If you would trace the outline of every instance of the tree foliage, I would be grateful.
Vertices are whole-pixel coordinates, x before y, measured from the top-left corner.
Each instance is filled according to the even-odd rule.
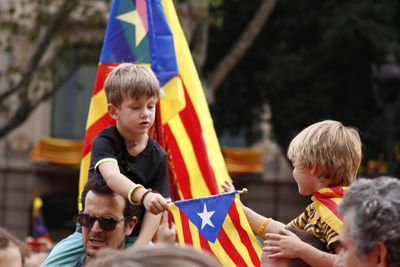
[[[264,103],[269,104],[272,111],[271,121],[276,139],[284,149],[296,133],[310,124],[323,119],[334,119],[356,127],[360,130],[364,144],[365,158],[376,158],[384,152],[386,124],[384,118],[385,107],[379,107],[372,89],[371,63],[381,64],[386,55],[391,51],[399,56],[399,20],[400,6],[398,1],[338,1],[334,0],[322,1],[284,1],[279,1],[268,23],[250,51],[221,87],[217,94],[216,103],[211,107],[219,134],[228,131],[236,133],[244,132],[249,144],[258,138],[259,132],[257,127]],[[227,5],[226,20],[232,21],[231,16],[236,16],[236,24],[225,25],[223,29],[214,29],[211,39],[215,58],[240,27],[251,9],[250,5],[239,10],[233,5]],[[222,36],[221,31],[233,33],[231,37]],[[382,85],[381,91],[385,90]]]
[[[102,34],[98,34],[100,27],[105,25],[104,8],[109,1],[98,1],[96,5],[91,5],[90,1],[68,0],[51,1],[47,0],[22,0],[5,2],[1,7],[0,24],[2,25],[0,35],[0,45],[1,53],[7,60],[1,65],[0,82],[0,115],[5,119],[0,126],[0,138],[24,122],[35,109],[44,101],[52,97],[57,89],[75,72],[79,65],[79,61],[66,51],[67,48],[86,44],[97,46],[101,44]],[[85,28],[84,35],[79,29]]]

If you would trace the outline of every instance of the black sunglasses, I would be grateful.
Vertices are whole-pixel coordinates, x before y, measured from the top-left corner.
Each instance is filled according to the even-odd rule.
[[[118,223],[127,220],[131,218],[131,216],[126,217],[119,220],[115,220],[114,218],[110,217],[99,217],[93,216],[89,214],[83,213],[79,213],[77,221],[81,226],[91,228],[94,224],[96,220],[98,221],[101,228],[106,231],[114,231]]]

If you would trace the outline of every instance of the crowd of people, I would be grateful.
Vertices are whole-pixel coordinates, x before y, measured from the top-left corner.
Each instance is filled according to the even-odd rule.
[[[176,233],[174,227],[168,226],[167,213],[163,213],[163,220],[157,232],[157,242],[152,245],[125,248],[125,236],[129,235],[137,222],[135,211],[128,211],[133,206],[117,194],[112,192],[102,180],[93,179],[88,182],[82,195],[87,194],[82,199],[84,208],[81,215],[94,209],[112,210],[114,216],[124,219],[122,224],[112,219],[106,211],[107,217],[78,217],[83,229],[81,237],[84,247],[84,253],[81,259],[74,265],[67,265],[63,262],[51,262],[52,266],[99,266],[104,267],[147,266],[151,267],[166,266],[223,266],[216,259],[206,253],[187,247],[174,245]],[[343,225],[339,241],[342,247],[333,265],[337,267],[379,266],[386,267],[400,267],[400,180],[386,176],[374,179],[359,179],[350,186],[339,206],[339,212],[343,217]],[[0,266],[20,267],[25,266],[39,266],[46,254],[40,253],[33,253],[28,250],[25,243],[19,240],[5,229],[0,227]],[[311,266],[300,257],[269,257],[274,254],[268,248],[268,238],[261,256],[261,266],[278,267],[290,266],[294,267]],[[323,252],[326,248],[311,232],[287,225],[287,230],[303,242]],[[281,231],[280,235],[287,235],[287,232]]]
[[[161,95],[157,79],[151,70],[143,66],[125,63],[114,68],[107,77],[105,84],[109,115],[116,121],[116,125],[105,129],[93,141],[88,181],[81,194],[82,211],[78,214],[76,231],[56,245],[40,266],[210,266],[223,266],[215,258],[204,252],[176,244],[176,227],[168,222],[169,184],[166,152],[147,134],[155,118],[156,103]],[[397,178],[384,177],[373,179],[356,179],[362,156],[360,136],[355,128],[347,127],[338,121],[326,120],[308,126],[291,141],[287,155],[293,166],[293,176],[301,195],[311,195],[312,202],[304,212],[287,224],[264,216],[243,205],[246,216],[253,231],[264,239],[260,266],[326,266],[349,267],[367,266],[400,267],[400,182]],[[27,266],[29,256],[19,241],[2,228],[0,234],[0,266]],[[236,190],[231,182],[226,182],[222,186],[224,192]]]

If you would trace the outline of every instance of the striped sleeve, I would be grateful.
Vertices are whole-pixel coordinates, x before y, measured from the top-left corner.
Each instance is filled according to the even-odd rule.
[[[305,229],[305,228],[309,221],[312,208],[311,205],[313,204],[310,204],[302,214],[301,214],[296,218],[292,220],[289,224],[292,228],[293,227],[301,229]]]

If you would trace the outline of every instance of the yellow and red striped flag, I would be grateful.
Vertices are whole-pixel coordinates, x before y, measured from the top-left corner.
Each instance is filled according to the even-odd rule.
[[[155,73],[164,92],[159,104],[157,120],[155,124],[156,140],[162,145],[169,155],[169,165],[171,185],[171,195],[173,200],[199,198],[218,194],[220,185],[225,180],[231,181],[223,158],[203,90],[182,30],[180,26],[172,0],[114,0],[112,5],[89,111],[80,174],[80,192],[87,180],[91,146],[94,137],[104,128],[115,123],[108,115],[106,99],[103,87],[104,81],[111,67],[126,61],[150,66]],[[182,216],[175,222],[182,226],[178,235],[180,242],[211,252],[226,265],[247,266],[259,265],[260,248],[249,226],[240,204],[235,200],[232,205],[215,244],[202,239],[197,231],[184,231],[183,227],[191,227],[186,217]]]
[[[311,198],[318,213],[329,226],[338,233],[340,233],[343,225],[342,218],[338,214],[338,206],[348,188],[349,187],[324,187],[313,193],[313,195]]]

